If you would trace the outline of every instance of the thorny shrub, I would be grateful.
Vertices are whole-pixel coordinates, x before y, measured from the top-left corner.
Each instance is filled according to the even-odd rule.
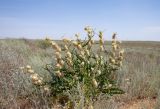
[[[76,36],[76,40],[63,39],[63,45],[60,46],[60,45],[56,43],[52,40],[46,37],[46,41],[51,45],[54,50],[55,59],[55,63],[49,64],[47,64],[45,68],[50,74],[52,79],[48,82],[46,82],[36,73],[34,71],[31,67],[32,66],[26,66],[26,68],[25,68],[30,75],[31,78],[33,83],[37,86],[41,87],[46,91],[48,92],[58,101],[63,99],[66,104],[71,108],[71,104],[74,105],[78,104],[81,101],[78,97],[74,103],[76,103],[77,104],[73,104],[73,102],[68,96],[65,92],[69,92],[71,95],[79,92],[77,91],[72,89],[76,89],[78,85],[79,85],[84,95],[84,100],[85,106],[89,105],[90,108],[94,108],[93,107],[91,103],[94,103],[100,95],[107,95],[122,94],[125,92],[119,88],[116,84],[116,81],[113,75],[122,65],[123,55],[124,51],[123,50],[120,46],[120,42],[116,40],[116,34],[114,33],[112,37],[112,49],[108,50],[104,47],[106,46],[104,43],[103,37],[103,33],[101,31],[98,33],[99,39],[99,47],[96,53],[94,48],[94,46],[93,48],[94,42],[93,37],[95,36],[95,32],[92,28],[88,27],[84,29],[87,33],[87,37],[88,36],[86,40],[81,40],[78,34],[74,35]],[[64,100],[67,98],[67,101]]]

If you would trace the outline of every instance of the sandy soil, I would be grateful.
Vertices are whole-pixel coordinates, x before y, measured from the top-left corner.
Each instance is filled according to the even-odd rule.
[[[138,99],[140,100],[132,101],[127,103],[123,103],[120,107],[119,109],[154,109],[155,103],[156,103],[156,99]]]

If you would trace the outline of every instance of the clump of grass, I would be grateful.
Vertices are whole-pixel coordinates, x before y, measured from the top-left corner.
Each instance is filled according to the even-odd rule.
[[[81,40],[79,35],[78,34],[74,35],[76,36],[76,40],[63,39],[63,45],[59,45],[50,39],[47,38],[46,41],[51,45],[55,52],[54,54],[55,56],[55,63],[53,64],[47,64],[45,68],[50,74],[51,78],[51,81],[47,82],[44,81],[42,77],[41,77],[29,66],[26,67],[26,71],[29,73],[33,83],[34,84],[39,87],[44,89],[47,93],[49,92],[56,100],[57,101],[61,102],[61,104],[68,107],[69,108],[73,107],[78,106],[77,108],[81,108],[79,107],[82,102],[80,97],[74,96],[75,95],[79,94],[83,94],[83,105],[91,109],[93,108],[93,104],[98,100],[99,96],[104,95],[111,96],[117,94],[123,94],[124,92],[116,85],[115,74],[114,74],[122,65],[123,55],[124,51],[122,50],[120,46],[120,42],[118,42],[116,38],[116,34],[114,33],[112,37],[112,51],[106,50],[103,38],[103,33],[100,31],[98,35],[99,37],[99,47],[96,53],[93,46],[94,42],[93,38],[95,35],[95,33],[92,28],[88,27],[84,29],[87,33],[87,39],[85,40]],[[69,96],[70,94],[72,97],[71,99]]]
[[[46,41],[42,40],[38,40],[37,43],[38,46],[43,49],[46,49],[50,47],[50,44]]]

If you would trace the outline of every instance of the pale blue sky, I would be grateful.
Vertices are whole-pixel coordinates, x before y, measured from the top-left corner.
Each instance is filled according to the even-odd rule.
[[[160,41],[160,0],[0,0],[0,38],[5,37],[17,38],[21,37],[30,38],[44,38],[47,36],[51,37],[55,39],[58,39],[62,37],[67,37],[72,38],[75,33],[81,33],[83,36],[83,28],[88,25],[92,26],[95,29],[104,31],[105,39],[109,39],[113,32],[117,32],[120,40],[149,40]]]

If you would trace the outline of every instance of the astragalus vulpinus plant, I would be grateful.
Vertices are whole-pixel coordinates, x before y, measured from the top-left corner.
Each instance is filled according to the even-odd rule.
[[[51,77],[52,78],[50,82],[46,82],[33,71],[30,66],[27,66],[27,71],[31,74],[31,78],[34,84],[36,85],[44,88],[44,90],[49,91],[52,96],[58,100],[62,100],[61,98],[65,99],[67,98],[66,104],[70,107],[74,105],[76,105],[80,102],[80,98],[74,99],[75,101],[71,100],[66,92],[67,92],[74,95],[79,93],[77,86],[83,91],[84,101],[84,105],[88,107],[93,108],[92,104],[97,100],[100,95],[109,95],[120,94],[124,93],[123,91],[116,86],[116,81],[114,77],[113,76],[116,70],[117,71],[122,65],[123,55],[123,51],[120,46],[120,42],[116,40],[116,34],[113,34],[112,39],[112,49],[106,49],[106,44],[105,46],[103,38],[103,34],[101,31],[98,33],[99,39],[99,47],[96,52],[94,46],[93,48],[94,42],[93,38],[95,35],[95,33],[92,28],[88,27],[84,29],[87,33],[87,37],[88,36],[86,40],[81,40],[78,34],[74,35],[76,36],[76,40],[63,39],[63,45],[58,44],[52,40],[48,38],[46,38],[46,40],[52,47],[54,51],[55,59],[55,63],[49,64],[47,64],[45,69],[50,73]],[[78,90],[73,90],[76,89]]]

